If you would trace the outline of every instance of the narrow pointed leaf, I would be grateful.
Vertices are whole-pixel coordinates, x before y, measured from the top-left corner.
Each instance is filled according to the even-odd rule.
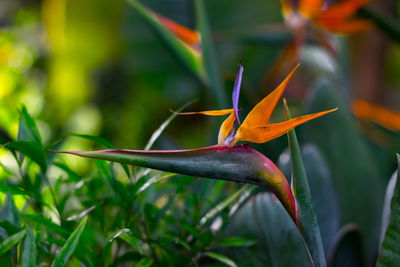
[[[32,230],[28,225],[26,228],[26,236],[24,244],[24,248],[22,256],[22,266],[25,267],[33,267],[37,266],[36,261],[37,250],[36,245],[36,239],[34,234]]]
[[[18,134],[18,139],[19,141],[23,141],[32,142],[41,146],[41,140],[39,132],[36,125],[34,121],[27,111],[25,107],[26,106],[23,106],[20,112],[20,116]]]
[[[204,225],[208,220],[212,218],[220,212],[229,205],[240,195],[247,189],[249,185],[246,185],[234,193],[226,199],[207,212],[201,219],[200,222],[201,225]]]
[[[399,184],[400,178],[399,179],[400,171],[400,157],[398,153],[397,156],[398,168],[397,175],[397,179],[396,183],[391,200],[390,205],[391,212],[390,217],[390,221],[385,234],[377,264],[377,266],[396,266],[400,261],[400,251],[399,251],[400,233],[400,182]]]
[[[171,30],[162,23],[163,20],[160,20],[160,16],[150,10],[144,6],[137,0],[128,0],[128,2],[148,24],[157,35],[163,41],[173,54],[175,56],[193,73],[203,82],[207,83],[205,78],[203,64],[201,55],[202,54],[192,48],[174,34]]]
[[[202,38],[202,53],[204,64],[204,68],[206,72],[207,84],[213,96],[214,100],[219,108],[226,106],[227,102],[227,98],[224,90],[217,58],[218,57],[212,42],[211,35],[208,22],[205,8],[203,0],[195,0],[194,4],[196,19],[196,26]]]
[[[23,239],[26,233],[26,231],[25,229],[12,235],[4,240],[0,243],[0,256],[7,252],[9,250],[14,246],[21,240]]]
[[[178,114],[187,107],[196,101],[195,99],[194,101],[190,101],[181,106],[177,111],[178,112],[173,112],[159,127],[152,135],[149,140],[145,147],[145,150],[149,150],[154,144],[160,136],[165,129]]]
[[[79,224],[78,226],[68,238],[51,265],[52,267],[65,266],[69,259],[72,255],[79,242],[80,237],[85,227],[87,221],[87,217],[85,217]]]
[[[47,168],[47,164],[43,149],[33,142],[25,141],[13,141],[6,144],[7,148],[12,149],[14,149],[21,153],[22,155],[26,156],[36,163],[40,166],[43,172],[45,172]]]
[[[122,150],[122,149],[91,151],[76,151],[62,152],[85,157],[113,161],[177,173],[201,177],[238,182],[254,184],[266,187],[274,192],[295,222],[296,220],[294,199],[289,185],[286,179],[281,172],[272,161],[260,153],[246,145],[232,147],[214,146],[197,149],[164,151],[160,151]]]
[[[295,130],[288,131],[288,140],[291,159],[292,173],[292,187],[295,198],[296,199],[299,225],[298,225],[299,229],[303,236],[310,253],[315,266],[326,266],[326,263],[321,236],[315,212],[312,203],[312,199],[305,170],[302,159],[301,154],[296,135]],[[286,119],[290,119],[290,114],[285,100],[284,102]]]
[[[218,253],[212,252],[203,253],[205,254],[203,255],[214,259],[228,266],[233,267],[237,267],[237,266],[234,261],[233,261],[227,257]]]

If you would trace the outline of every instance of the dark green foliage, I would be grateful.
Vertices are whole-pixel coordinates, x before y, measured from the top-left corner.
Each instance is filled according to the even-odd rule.
[[[339,110],[332,114],[324,120],[315,120],[312,124],[306,125],[302,128],[302,136],[308,142],[316,144],[326,161],[333,178],[332,180],[338,197],[339,208],[341,211],[341,226],[352,222],[358,224],[364,237],[363,242],[365,253],[370,264],[376,256],[378,246],[380,229],[380,220],[382,211],[383,195],[383,191],[385,179],[380,172],[378,167],[371,153],[362,136],[358,133],[352,116],[337,94],[333,81],[326,79],[317,82],[311,94],[311,100],[306,106],[307,113],[315,112],[324,109],[334,107],[339,107]],[[373,193],[370,192],[373,187]]]
[[[395,178],[394,189],[392,186],[391,190],[387,190],[387,197],[389,201],[388,205],[390,205],[390,219],[389,224],[385,233],[381,249],[380,250],[380,257],[379,255],[377,266],[396,266],[400,261],[400,253],[399,249],[400,235],[400,198],[399,171],[400,167],[398,167],[397,173],[397,177]],[[400,166],[400,156],[397,155],[398,166]]]
[[[291,179],[292,179],[291,183],[293,192],[295,196],[297,205],[299,223],[298,227],[304,239],[312,260],[313,265],[318,266],[326,266],[325,254],[324,251],[319,227],[316,214],[313,206],[312,199],[306,172],[303,162],[302,157],[295,130],[293,129],[287,133],[290,154],[292,174]],[[284,101],[285,109],[285,116],[286,120],[290,120],[291,116],[287,106],[286,101]]]

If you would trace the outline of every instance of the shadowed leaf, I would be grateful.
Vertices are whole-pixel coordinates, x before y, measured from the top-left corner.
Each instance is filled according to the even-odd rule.
[[[396,184],[394,188],[390,203],[391,214],[390,215],[390,221],[385,234],[377,264],[377,266],[393,266],[397,265],[400,261],[400,253],[399,249],[400,237],[400,186],[399,182],[400,166],[400,157],[398,153],[397,155],[398,169],[397,173]]]
[[[23,239],[26,233],[26,231],[25,229],[7,238],[0,243],[0,256],[7,252],[9,250],[14,246],[21,240]]]
[[[68,238],[65,243],[64,245],[56,256],[51,266],[53,267],[64,266],[65,266],[69,259],[72,255],[74,251],[78,244],[81,235],[85,227],[87,221],[87,217],[85,217],[79,224],[78,226]]]
[[[32,230],[28,225],[26,228],[26,236],[24,244],[24,248],[22,256],[22,266],[25,267],[35,267],[36,265],[36,257],[37,253],[36,244],[36,239],[34,234]]]
[[[296,200],[298,216],[298,227],[303,236],[310,253],[315,266],[326,266],[325,254],[324,253],[321,236],[317,220],[312,201],[311,193],[309,188],[308,181],[303,162],[300,150],[295,131],[293,128],[292,130],[288,132],[288,140],[292,171],[292,189]],[[285,108],[285,114],[286,120],[292,119],[285,100],[284,102]]]

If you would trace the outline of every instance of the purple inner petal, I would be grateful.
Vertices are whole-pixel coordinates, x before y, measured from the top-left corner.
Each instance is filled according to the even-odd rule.
[[[243,68],[241,64],[238,65],[238,70],[232,94],[233,110],[234,108],[236,120],[239,125],[240,123],[239,117],[238,115],[239,109],[238,105],[239,99],[240,90],[242,78]]]

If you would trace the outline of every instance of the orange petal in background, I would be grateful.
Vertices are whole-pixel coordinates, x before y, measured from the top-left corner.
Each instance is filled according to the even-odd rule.
[[[371,121],[391,130],[398,131],[400,130],[400,113],[395,113],[377,105],[372,105],[362,100],[355,100],[353,104],[353,111],[356,116],[361,119],[365,119]]]
[[[177,36],[180,39],[185,43],[193,48],[197,50],[200,48],[200,35],[199,33],[195,31],[185,27],[167,18],[157,14],[157,16],[161,23]]]
[[[312,17],[320,11],[325,0],[299,0],[299,12],[304,16],[309,18]]]
[[[330,32],[342,34],[346,34],[367,30],[373,28],[373,24],[371,21],[367,20],[349,20],[351,21],[341,20],[332,19],[318,18],[320,19],[314,21],[316,25],[317,25],[322,28],[324,28],[330,31]]]
[[[335,19],[342,18],[342,19],[347,18],[355,14],[356,11],[362,6],[366,4],[372,0],[347,0],[349,1],[345,1],[334,4],[328,7],[329,8],[318,13],[318,17],[322,17]]]
[[[242,125],[243,128],[249,128],[253,127],[267,124],[274,109],[285,89],[292,76],[299,65],[297,65],[280,85],[272,92],[268,95],[253,108],[249,113],[243,122]]]
[[[237,141],[247,141],[255,143],[264,143],[276,138],[286,133],[295,127],[306,122],[337,110],[337,108],[317,113],[303,116],[291,119],[287,121],[267,125],[263,125],[249,128],[243,128],[242,126],[238,129],[237,136]]]

